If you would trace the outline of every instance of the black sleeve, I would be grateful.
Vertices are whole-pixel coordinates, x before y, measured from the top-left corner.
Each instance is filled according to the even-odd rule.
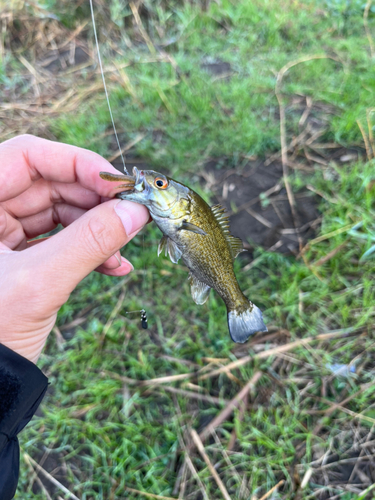
[[[35,364],[1,344],[0,345],[0,500],[10,500],[15,496],[19,473],[19,446],[17,435],[31,419],[38,407],[47,389],[48,379]]]

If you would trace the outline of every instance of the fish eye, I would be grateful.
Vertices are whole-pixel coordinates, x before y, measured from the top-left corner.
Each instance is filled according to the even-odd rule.
[[[154,182],[155,186],[161,189],[163,189],[167,188],[168,184],[168,181],[165,179],[158,177],[160,178],[156,178]]]

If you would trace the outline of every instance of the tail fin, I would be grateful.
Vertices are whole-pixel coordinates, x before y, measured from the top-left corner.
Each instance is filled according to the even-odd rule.
[[[249,307],[241,312],[234,310],[228,311],[228,323],[230,335],[233,341],[239,343],[243,343],[247,341],[249,337],[257,332],[266,332],[268,331],[263,321],[262,313],[259,308],[250,302],[249,303]]]

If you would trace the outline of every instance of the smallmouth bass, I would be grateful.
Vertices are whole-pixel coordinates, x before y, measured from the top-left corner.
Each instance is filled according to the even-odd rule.
[[[116,175],[103,172],[99,175],[105,180],[122,183],[115,187],[116,197],[138,203],[147,207],[153,219],[163,234],[158,249],[158,256],[164,250],[174,264],[181,258],[190,271],[192,299],[198,304],[204,304],[208,298],[211,288],[215,289],[226,304],[229,331],[233,342],[244,343],[254,333],[267,331],[260,309],[245,297],[239,286],[233,270],[234,259],[243,249],[242,241],[229,233],[229,219],[221,205],[209,206],[198,194],[186,186],[162,174],[149,170],[140,171],[134,166],[132,175]]]

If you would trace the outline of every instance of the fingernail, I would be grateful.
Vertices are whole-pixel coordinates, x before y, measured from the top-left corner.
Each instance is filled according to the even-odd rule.
[[[125,231],[128,236],[140,229],[145,225],[145,218],[144,214],[145,208],[138,204],[124,200],[122,200],[113,208],[121,220],[123,224]]]
[[[129,273],[130,272],[134,270],[134,267],[131,262],[126,259],[125,258],[121,256],[121,265],[126,264],[130,267]]]
[[[116,254],[112,255],[115,257],[119,265],[120,266],[121,266],[121,262],[120,257]]]

